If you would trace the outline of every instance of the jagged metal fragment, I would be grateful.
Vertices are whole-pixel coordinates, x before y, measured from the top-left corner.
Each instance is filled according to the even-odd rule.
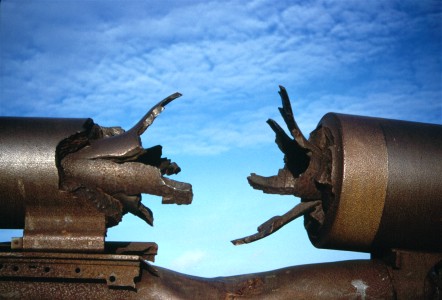
[[[248,236],[244,238],[234,240],[231,242],[235,245],[240,245],[246,243],[250,243],[256,241],[265,237],[275,232],[288,223],[294,220],[299,217],[304,215],[314,210],[321,205],[321,200],[309,202],[302,202],[290,210],[282,216],[276,216],[270,219],[258,227],[258,233]]]
[[[284,168],[279,170],[277,176],[264,177],[253,173],[247,178],[249,183],[253,188],[261,190],[265,193],[275,194],[292,195],[302,198],[302,202],[297,205],[283,216],[277,216],[270,219],[258,227],[258,233],[252,235],[244,238],[238,239],[232,241],[233,245],[238,245],[255,241],[263,238],[275,232],[283,226],[297,218],[306,214],[311,214],[316,217],[318,222],[322,222],[323,215],[322,210],[321,191],[318,187],[318,178],[324,177],[326,161],[322,152],[318,147],[307,140],[300,130],[295,120],[288,95],[285,88],[281,86],[279,92],[282,102],[282,106],[279,110],[293,138],[290,138],[279,125],[274,120],[270,119],[267,122],[276,135],[275,141],[279,148],[284,154]]]
[[[315,178],[320,170],[322,153],[320,149],[308,141],[301,132],[294,118],[288,95],[284,87],[280,86],[279,93],[281,97],[283,106],[279,110],[293,138],[290,138],[278,124],[270,118],[267,122],[275,133],[276,137],[275,141],[280,149],[284,154],[284,159],[285,165],[283,169],[279,170],[278,175],[270,177],[263,177],[253,173],[248,178],[250,185],[255,188],[263,190],[265,193],[280,194],[291,194],[306,199],[311,199],[315,200],[320,199],[320,193],[315,184]]]
[[[80,189],[96,187],[96,192],[110,196],[117,200],[124,206],[120,214],[129,212],[145,220],[148,224],[153,225],[153,216],[151,211],[141,203],[140,193],[162,196],[164,203],[189,204],[192,200],[192,189],[190,184],[180,182],[164,178],[164,174],[170,175],[180,172],[178,165],[165,158],[161,158],[161,146],[156,146],[145,150],[141,145],[140,135],[152,124],[155,119],[164,109],[166,105],[182,94],[176,93],[161,101],[145,114],[136,125],[126,132],[120,132],[105,138],[93,140],[83,148],[67,155],[61,160],[62,172],[61,186],[67,190],[76,194]],[[109,219],[109,226],[118,223],[118,217]]]

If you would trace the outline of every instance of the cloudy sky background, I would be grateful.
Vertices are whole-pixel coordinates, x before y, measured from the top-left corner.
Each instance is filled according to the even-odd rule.
[[[232,246],[230,240],[254,233],[257,226],[274,215],[282,214],[299,202],[295,197],[266,195],[249,187],[246,178],[252,172],[267,176],[275,174],[283,165],[283,156],[274,143],[274,135],[265,122],[270,116],[283,124],[278,114],[278,84],[287,87],[300,128],[307,134],[313,130],[321,117],[330,111],[442,124],[442,43],[442,2],[437,0],[407,1],[327,1],[77,1],[22,1],[2,0],[0,4],[0,43],[1,47],[0,116],[91,117],[99,125],[131,128],[153,104],[178,90],[184,96],[170,104],[143,136],[143,146],[163,145],[163,154],[180,164],[182,171],[175,179],[192,183],[194,190],[194,202],[189,206],[163,206],[159,197],[145,195],[142,202],[154,211],[155,225],[152,229],[142,221],[127,215],[119,226],[109,230],[107,240],[153,241],[159,244],[159,253],[155,264],[189,274],[209,277],[264,271],[293,265],[369,257],[365,254],[315,249],[309,242],[301,220],[295,221],[268,238],[249,245]],[[0,238],[4,241],[20,232],[0,231]]]

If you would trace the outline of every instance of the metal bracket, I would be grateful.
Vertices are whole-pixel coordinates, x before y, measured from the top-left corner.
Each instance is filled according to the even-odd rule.
[[[145,262],[144,257],[152,260],[157,251],[157,245],[154,243],[123,243],[110,243],[109,249],[113,249],[120,253],[134,253],[132,254],[96,254],[74,253],[4,252],[0,252],[0,278],[68,279],[87,281],[105,281],[109,287],[129,287],[136,288],[135,283],[136,278],[140,276],[141,267]]]

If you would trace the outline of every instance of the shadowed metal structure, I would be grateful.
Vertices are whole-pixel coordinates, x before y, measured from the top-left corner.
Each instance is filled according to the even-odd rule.
[[[258,233],[232,242],[237,245],[255,241],[273,233],[297,217],[304,216],[305,226],[313,244],[318,247],[369,252],[372,259],[298,266],[263,273],[213,278],[199,278],[152,266],[145,261],[154,259],[157,252],[156,243],[104,242],[106,228],[118,224],[123,213],[130,212],[152,224],[152,212],[140,202],[140,193],[147,193],[163,197],[163,203],[189,204],[192,199],[191,185],[162,177],[179,172],[179,167],[166,158],[161,158],[161,146],[142,149],[139,137],[168,103],[180,95],[174,94],[157,104],[133,128],[126,132],[119,128],[104,128],[87,119],[0,118],[0,205],[0,228],[24,228],[24,236],[0,246],[0,298],[25,299],[337,299],[440,299],[442,295],[442,186],[439,176],[442,172],[442,126],[436,125],[327,113],[307,141],[295,121],[287,93],[281,86],[282,107],[280,111],[293,138],[292,140],[274,120],[267,121],[276,134],[276,142],[285,155],[285,165],[276,176],[264,177],[253,174],[247,179],[252,186],[265,192],[300,197],[302,202],[282,216],[273,217],[258,228]]]

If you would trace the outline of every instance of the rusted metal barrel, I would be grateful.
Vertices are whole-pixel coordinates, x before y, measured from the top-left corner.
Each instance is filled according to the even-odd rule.
[[[396,248],[433,251],[440,251],[442,247],[442,153],[442,126],[438,125],[329,113],[323,117],[317,128],[311,135],[310,141],[319,146],[325,151],[325,147],[331,151],[331,177],[332,189],[322,194],[322,206],[325,214],[323,226],[307,228],[310,238],[315,247],[365,251],[384,248]],[[305,215],[306,223],[310,219],[310,215]],[[332,133],[327,138],[325,131]]]
[[[289,222],[298,217],[304,215],[304,223],[311,241],[316,247],[377,253],[395,248],[421,251],[442,252],[442,143],[442,125],[330,113],[325,115],[307,140],[300,130],[294,118],[287,92],[282,86],[280,92],[283,106],[279,109],[293,139],[273,120],[267,121],[276,134],[276,143],[284,154],[284,168],[279,170],[277,176],[265,177],[254,174],[248,177],[249,183],[255,188],[267,193],[298,196],[302,202],[283,215],[274,217],[258,227],[258,233],[232,242],[236,244],[250,243],[273,233]]]
[[[25,210],[26,204],[34,206],[42,206],[52,210],[57,208],[56,202],[63,201],[65,192],[59,190],[59,171],[57,167],[56,149],[59,143],[70,136],[91,130],[93,123],[91,119],[26,118],[12,117],[1,117],[0,122],[0,187],[0,228],[19,229],[24,228]]]
[[[182,94],[176,93],[164,99],[150,109],[133,128],[127,131],[119,127],[101,127],[90,119],[32,118],[0,117],[0,229],[24,228],[24,235],[22,239],[13,239],[12,248],[19,249],[45,251],[71,251],[100,252],[104,251],[104,240],[106,229],[119,223],[123,215],[129,212],[139,217],[151,225],[153,224],[153,213],[141,203],[141,193],[150,194],[162,197],[164,203],[190,204],[193,196],[191,184],[175,181],[163,176],[176,174],[181,170],[177,164],[162,156],[162,147],[158,145],[146,149],[142,147],[140,137],[162,111],[166,105]]]

